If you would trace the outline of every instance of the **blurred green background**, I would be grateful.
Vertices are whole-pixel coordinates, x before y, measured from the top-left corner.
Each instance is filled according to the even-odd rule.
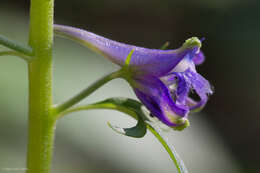
[[[174,0],[62,0],[55,0],[55,23],[71,25],[85,29],[112,39],[127,43],[150,48],[160,48],[166,41],[170,41],[170,48],[178,48],[184,40],[192,36],[205,37],[202,48],[207,58],[205,63],[197,70],[211,82],[215,89],[214,94],[203,111],[190,116],[191,120],[191,126],[182,132],[172,132],[167,134],[189,169],[193,173],[241,173],[245,172],[256,173],[260,172],[260,105],[260,82],[258,78],[260,61],[259,53],[260,33],[260,1],[254,0],[192,0],[188,1]],[[168,173],[177,171],[168,156],[155,138],[149,132],[143,139],[134,139],[121,136],[115,133],[106,125],[107,120],[119,126],[132,126],[135,121],[118,112],[100,110],[77,113],[64,118],[58,122],[55,145],[53,172],[98,173],[112,172],[119,173],[141,173],[146,172],[155,173],[159,172]],[[0,57],[0,173],[24,172],[26,156],[28,84],[26,64],[21,60],[14,57]],[[75,94],[99,77],[118,68],[104,58],[70,41],[56,38],[54,53],[54,99],[57,104]],[[29,0],[0,0],[0,33],[18,41],[26,43],[28,34],[29,18]],[[115,80],[104,87],[83,102],[88,103],[117,95],[136,98],[127,83],[121,80]]]

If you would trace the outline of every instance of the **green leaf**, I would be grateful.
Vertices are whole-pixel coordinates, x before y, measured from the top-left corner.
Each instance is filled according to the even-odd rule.
[[[139,138],[143,137],[146,133],[146,125],[144,121],[145,117],[141,109],[142,104],[139,102],[132,99],[120,98],[111,98],[99,103],[105,104],[107,103],[116,105],[118,107],[123,107],[123,109],[128,109],[134,113],[132,116],[135,114],[136,116],[133,118],[137,119],[138,122],[137,122],[136,126],[129,128],[122,128],[117,126],[111,125],[108,121],[108,126],[114,130],[116,132],[123,135],[131,137]]]
[[[143,137],[146,133],[147,129],[146,131],[146,125],[140,116],[139,118],[138,116],[138,121],[136,125],[136,126],[129,128],[123,128],[116,126],[111,125],[108,121],[108,126],[114,130],[116,132],[123,135],[131,137],[139,138]]]
[[[139,121],[138,122],[137,125],[131,128],[122,128],[114,126],[112,126],[109,122],[108,124],[113,130],[119,133],[127,136],[136,137],[142,137],[146,134],[146,129],[149,129],[155,136],[163,146],[166,150],[177,168],[178,172],[179,173],[188,173],[188,171],[185,166],[183,162],[180,158],[172,144],[169,143],[166,137],[163,136],[162,131],[162,129],[157,124],[161,122],[153,122],[147,118],[147,117],[142,109],[143,105],[139,102],[133,99],[125,98],[110,98],[103,101],[88,105],[72,108],[64,112],[61,116],[65,116],[64,115],[69,113],[83,110],[98,109],[110,109],[119,111],[127,114]]]
[[[121,97],[115,97],[113,98],[109,98],[103,101],[92,104],[90,105],[94,106],[98,106],[99,105],[104,106],[108,109],[112,109],[117,110],[121,112],[125,113],[131,116],[137,120],[140,116],[140,119],[144,120],[148,120],[148,119],[144,113],[142,109],[143,105],[140,102],[133,99]]]
[[[169,143],[167,138],[162,134],[162,130],[158,127],[157,127],[155,123],[150,122],[146,121],[147,127],[150,130],[163,146],[166,150],[174,163],[177,168],[178,172],[179,173],[188,173],[188,171],[183,162],[177,153],[175,149],[172,144]]]
[[[111,127],[115,132],[131,137],[139,138],[143,137],[146,133],[147,129],[144,120],[148,120],[147,119],[142,110],[141,111],[142,104],[139,102],[135,100],[126,98],[119,97],[117,98],[111,98],[92,104],[83,106],[79,106],[74,108],[69,109],[62,114],[57,118],[60,118],[69,113],[83,110],[98,109],[111,109],[119,111],[125,113],[129,115],[138,121],[136,125],[136,126],[129,128],[123,128],[116,126],[112,125],[108,122],[109,127]]]

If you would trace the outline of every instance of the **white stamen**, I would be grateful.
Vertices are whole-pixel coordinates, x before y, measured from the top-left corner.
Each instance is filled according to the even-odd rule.
[[[191,57],[186,57],[181,61],[180,61],[178,65],[171,71],[174,72],[183,72],[189,68],[193,71],[197,71],[195,70],[195,66],[194,62],[189,58]]]

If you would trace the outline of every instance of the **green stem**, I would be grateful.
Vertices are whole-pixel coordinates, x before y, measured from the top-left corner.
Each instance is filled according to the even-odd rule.
[[[117,71],[105,76],[102,78],[98,80],[94,83],[76,95],[65,102],[57,106],[56,105],[55,111],[57,115],[66,110],[72,106],[76,104],[95,91],[106,83],[116,78],[118,78],[122,76],[122,71],[120,70],[118,71]]]
[[[114,103],[108,104],[110,103],[99,103],[97,104],[92,104],[88,105],[80,106],[73,108],[67,110],[60,114],[58,118],[60,118],[64,117],[64,116],[74,112],[90,110],[97,109],[104,109],[115,110],[120,112],[125,113],[136,119],[137,119],[137,116],[135,112],[123,106],[112,104]]]
[[[5,46],[18,52],[20,52],[26,55],[30,56],[34,55],[33,54],[32,48],[28,46],[22,45],[16,42],[11,40],[4,36],[0,35],[0,44]]]
[[[54,117],[52,102],[52,58],[53,36],[53,14],[54,0],[31,0],[30,17],[30,27],[29,44],[33,49],[34,55],[34,59],[28,63],[29,73],[29,138],[27,160],[27,173],[49,173],[51,165],[54,135],[56,120]]]
[[[29,61],[28,62],[32,60],[32,57],[27,56],[19,52],[13,51],[2,51],[1,53],[0,51],[0,56],[16,56],[21,58],[25,60],[25,61]]]

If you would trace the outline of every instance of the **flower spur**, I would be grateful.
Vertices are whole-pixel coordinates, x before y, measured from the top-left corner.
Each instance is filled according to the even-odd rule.
[[[201,42],[198,38],[193,37],[185,41],[185,42],[179,49],[171,50],[150,49],[126,44],[114,41],[84,30],[72,27],[60,25],[54,25],[54,29],[56,34],[67,37],[82,44],[106,57],[114,63],[124,68],[126,62],[126,58],[131,57],[123,76],[131,85],[136,95],[144,105],[145,105],[152,115],[156,117],[165,124],[171,127],[184,127],[188,125],[188,121],[187,117],[190,111],[197,110],[203,108],[208,99],[208,95],[213,93],[208,81],[196,72],[195,65],[201,64],[204,60],[204,55],[200,50]],[[200,97],[200,101],[194,101],[189,95],[194,92]]]

